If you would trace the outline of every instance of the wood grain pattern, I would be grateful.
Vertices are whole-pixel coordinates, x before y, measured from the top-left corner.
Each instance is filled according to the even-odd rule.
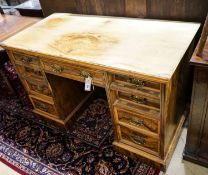
[[[139,129],[140,131],[142,130],[149,131],[146,133],[155,133],[156,135],[153,134],[155,137],[158,133],[159,135],[160,130],[159,121],[155,120],[154,119],[145,117],[141,115],[136,114],[132,112],[127,111],[123,109],[118,109],[116,108],[118,115],[118,123],[122,125],[122,124],[127,126],[129,125],[136,126],[135,128]]]
[[[208,40],[207,38],[202,54],[202,56],[197,56],[197,52],[194,52],[192,57],[191,58],[190,63],[193,65],[201,66],[203,67],[207,67],[208,65],[208,61],[207,63],[208,59]],[[197,50],[198,48],[199,43],[196,48]]]
[[[193,21],[204,22],[208,9],[207,0],[112,0],[76,0],[78,1],[72,0],[68,1],[62,0],[54,0],[50,1],[44,0],[40,0],[44,14],[48,16],[55,12],[64,12],[85,14],[96,15],[118,16],[133,17],[163,19],[172,20]]]
[[[44,79],[44,75],[43,71],[35,66],[31,66],[30,64],[30,66],[20,65],[16,63],[16,69],[19,73],[20,71],[21,76],[22,76],[29,79],[31,78],[33,79],[37,79],[39,80]]]
[[[34,24],[39,21],[41,20],[38,18],[24,17],[20,17],[12,15],[2,15],[0,18],[0,42],[13,35],[30,26]]]
[[[105,14],[105,15],[114,16],[124,16],[125,12],[124,6],[125,2],[125,0],[113,0],[115,1],[109,0],[104,0]]]
[[[206,43],[206,41],[208,37],[208,13],[204,24],[203,29],[199,43],[198,48],[196,55],[202,57],[204,48]]]
[[[204,121],[204,125],[202,133],[201,142],[201,143],[198,154],[200,158],[201,157],[204,161],[205,164],[206,162],[206,167],[208,167],[208,150],[207,152],[208,145],[208,141],[207,143],[208,137],[208,132],[207,134],[208,128],[208,114],[206,114]]]
[[[191,77],[190,68],[188,64],[193,50],[194,50],[194,42],[192,42],[192,43],[189,47],[189,49],[184,56],[184,58],[181,62],[171,80],[166,88],[165,92],[167,96],[166,97],[165,103],[164,114],[166,116],[164,119],[164,124],[166,129],[165,134],[164,147],[166,151],[171,141],[171,137],[175,134],[176,127],[180,121],[181,117],[186,109],[187,102],[191,100],[189,98],[191,95],[191,89],[189,85],[189,83],[190,85],[192,80]],[[186,89],[186,91],[183,90]]]
[[[49,0],[51,1],[45,0],[41,0],[40,2],[41,6],[44,16],[49,16],[49,14],[51,14],[55,12],[63,12],[63,13],[67,12],[74,13],[78,12],[76,6],[76,1],[78,0],[62,0],[60,3],[60,0]]]
[[[45,101],[44,99],[44,101],[38,97],[31,95],[29,96],[33,105],[35,110],[40,110],[42,112],[51,114],[56,118],[60,118],[57,116],[58,114],[55,107],[53,103]]]
[[[192,101],[190,113],[189,125],[188,130],[187,139],[184,154],[184,159],[192,161],[198,164],[204,165],[204,166],[208,167],[208,154],[207,150],[208,146],[207,141],[208,140],[207,135],[207,108],[208,100],[207,102],[208,96],[208,80],[207,76],[208,70],[205,68],[197,67],[196,66],[195,71]]]
[[[28,89],[29,92],[34,93],[38,95],[42,95],[43,93],[43,95],[51,97],[52,95],[51,91],[48,86],[47,82],[34,80],[35,79],[25,79],[25,84],[27,85]]]
[[[39,65],[40,63],[40,61],[38,57],[34,57],[32,56],[19,53],[13,53],[15,62],[17,62],[17,64],[20,63],[18,64],[22,64],[25,65],[23,64],[28,65]]]
[[[87,77],[89,76],[93,78],[93,84],[99,86],[103,87],[104,86],[103,81],[103,72],[98,70],[86,68],[87,67],[75,66],[71,65],[71,66],[66,65],[56,60],[50,60],[50,62],[47,58],[46,61],[43,61],[43,66],[46,72],[57,75],[70,78],[71,79],[79,81],[84,82]]]
[[[152,0],[147,0],[148,8],[148,14],[153,18],[170,18],[175,20],[184,19],[185,19],[185,13],[186,1],[184,0],[158,0],[150,1]],[[180,13],[180,18],[179,16]],[[159,7],[160,5],[160,9]]]
[[[146,0],[125,0],[125,16],[132,17],[136,17],[143,18],[147,17],[147,6],[146,2],[147,4]]]
[[[168,21],[146,20],[139,20],[110,17],[85,16],[64,14],[54,14],[32,27],[3,42],[2,45],[5,47],[16,48],[32,52],[36,54],[40,53],[64,59],[68,62],[79,63],[83,63],[89,66],[93,65],[102,70],[109,68],[112,70],[117,71],[121,70],[133,75],[138,74],[143,75],[145,74],[161,80],[159,81],[166,81],[170,79],[186,50],[199,28],[199,24]],[[51,24],[53,21],[56,25],[51,28]],[[150,27],[154,24],[154,28]],[[36,34],[35,41],[33,39]],[[181,41],[177,39],[181,37]]]
[[[121,134],[121,138],[120,142],[125,143],[128,145],[141,149],[147,152],[146,149],[150,149],[152,151],[149,151],[150,153],[158,155],[159,149],[159,140],[143,134],[122,126],[119,126]]]
[[[203,52],[202,57],[196,55],[197,51],[197,48],[196,48],[192,57],[191,62],[194,66],[194,78],[192,94],[191,105],[190,113],[189,124],[186,143],[184,151],[184,155],[183,158],[192,162],[208,167],[208,114],[207,109],[208,111],[208,80],[207,73],[208,75],[207,63],[208,62],[204,61],[208,59],[207,48],[208,45],[208,41],[206,41],[205,46],[205,48]]]
[[[153,99],[142,95],[136,94],[134,94],[130,92],[126,93],[127,92],[118,91],[117,94],[118,94],[118,98],[123,99],[121,100],[125,100],[135,103],[135,105],[142,106],[144,106],[151,109],[158,110],[160,109],[160,100],[158,99]]]
[[[136,104],[126,100],[118,99],[118,97],[115,91],[111,90],[111,97],[112,95],[114,99],[115,99],[113,103],[114,106],[122,109],[123,108],[127,109],[127,110],[135,112],[141,115],[148,116],[146,117],[150,116],[151,118],[160,119],[160,110],[154,110],[154,108],[150,109],[150,108],[145,106]]]
[[[190,132],[188,134],[187,139],[187,152],[189,152],[196,155],[199,149],[200,143],[201,138],[199,136],[202,128],[200,127],[195,127],[198,126],[202,126],[204,122],[204,117],[205,117],[206,113],[206,105],[207,99],[208,83],[207,85],[208,79],[207,75],[208,71],[205,69],[197,69],[199,68],[195,69],[195,74],[193,92],[193,97],[192,99],[194,100],[192,106],[190,116],[190,120],[191,122],[189,128]],[[198,116],[199,116],[203,116],[203,118],[199,118]],[[197,117],[195,117],[193,116],[197,116]]]
[[[69,114],[71,114],[73,111],[82,101],[88,94],[88,93],[84,91],[84,84],[79,82],[75,82],[72,80],[67,79],[52,75],[53,74],[46,74],[48,80],[52,89],[52,91],[54,96],[54,100],[60,115],[61,120],[65,120]]]
[[[111,84],[111,89],[118,87],[119,86],[124,88],[122,89],[127,89],[127,90],[131,89],[131,91],[136,93],[138,90],[138,93],[145,95],[150,96],[154,98],[160,98],[160,84],[158,83],[153,82],[149,81],[145,81],[144,79],[140,79],[133,77],[119,75],[115,75],[115,78],[114,83]]]

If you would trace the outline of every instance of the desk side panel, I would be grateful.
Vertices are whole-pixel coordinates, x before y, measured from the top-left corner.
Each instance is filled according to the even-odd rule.
[[[165,91],[166,95],[165,103],[164,122],[164,150],[165,154],[171,150],[173,146],[172,142],[175,136],[176,136],[176,132],[179,125],[181,125],[182,119],[184,114],[187,114],[186,108],[188,105],[190,101],[191,94],[192,76],[192,72],[191,68],[189,64],[189,60],[193,52],[194,45],[194,41],[192,43],[181,61],[170,81],[167,84]]]

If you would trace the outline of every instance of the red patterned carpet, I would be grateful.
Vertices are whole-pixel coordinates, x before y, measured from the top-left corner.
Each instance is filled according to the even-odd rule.
[[[25,110],[25,106],[16,98],[11,99],[2,96],[0,99],[0,160],[23,174],[39,175],[158,175],[160,170],[142,162],[136,162],[114,150],[112,146],[113,137],[112,124],[109,109],[106,100],[102,97],[97,97],[91,101],[84,111],[77,117],[73,126],[65,130],[38,119],[30,111]],[[16,85],[17,88],[21,89],[21,85]],[[24,94],[20,97],[24,99]],[[1,86],[3,85],[3,81],[1,81]]]

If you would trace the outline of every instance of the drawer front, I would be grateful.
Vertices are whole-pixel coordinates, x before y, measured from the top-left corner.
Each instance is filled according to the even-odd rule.
[[[22,75],[22,77],[25,77],[37,79],[44,79],[44,75],[43,70],[42,72],[39,68],[35,67],[29,67],[16,64],[17,71],[21,74],[19,75]]]
[[[151,119],[134,113],[129,111],[125,111],[121,109],[117,109],[117,108],[115,109],[118,117],[119,124],[126,124],[137,127],[138,129],[146,131],[152,133],[159,135],[160,130],[160,126],[159,121],[155,119]]]
[[[122,142],[138,149],[141,149],[150,153],[158,155],[159,151],[159,144],[160,144],[158,139],[142,134],[138,132],[136,132],[128,128],[121,126],[119,126],[120,130],[121,138],[121,142]]]
[[[35,109],[45,113],[51,114],[55,116],[57,116],[57,114],[54,104],[52,104],[42,101],[31,96],[30,97],[30,98]]]
[[[132,90],[137,90],[143,93],[149,94],[151,95],[159,98],[160,96],[160,83],[159,83],[148,81],[141,79],[131,77],[120,75],[115,75],[115,79],[114,82],[118,85],[128,88]]]
[[[16,62],[20,64],[27,65],[33,65],[31,64],[35,65],[39,65],[40,63],[40,62],[39,58],[34,56],[22,54],[20,53],[13,53],[13,54],[15,61]]]
[[[118,98],[126,100],[134,103],[138,105],[144,106],[148,108],[156,110],[160,110],[160,99],[154,99],[147,96],[141,95],[132,95],[132,94],[120,91],[118,91],[117,94],[118,94]]]
[[[51,72],[52,73],[57,74],[68,77],[75,80],[84,82],[85,78],[86,78],[89,76],[93,78],[93,83],[96,85],[104,85],[104,74],[102,71],[98,71],[89,69],[88,68],[71,66],[71,65],[66,63],[66,64],[63,65],[63,63],[49,62],[43,61],[44,67],[44,68],[47,72]]]
[[[35,93],[33,92],[40,94],[42,94],[47,96],[52,97],[52,94],[50,89],[49,88],[47,83],[42,81],[34,81],[31,79],[29,80],[25,80],[27,87],[30,93]]]

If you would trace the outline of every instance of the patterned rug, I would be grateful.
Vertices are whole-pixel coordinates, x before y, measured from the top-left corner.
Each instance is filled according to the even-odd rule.
[[[20,103],[16,99],[11,100],[1,99],[0,102],[0,159],[1,159],[28,174],[33,175],[41,174],[42,175],[129,175],[133,174],[138,175],[159,175],[159,170],[149,165],[140,162],[136,162],[125,156],[113,150],[112,143],[113,139],[112,128],[108,120],[104,122],[107,126],[103,129],[103,125],[100,120],[105,116],[110,116],[109,111],[106,107],[106,102],[102,99],[95,99],[77,120],[74,126],[79,126],[79,125],[83,126],[86,130],[80,130],[80,127],[76,131],[76,127],[70,128],[68,132],[63,131],[59,128],[37,119],[32,113],[21,108]],[[97,142],[99,139],[101,143],[99,147],[96,142],[95,146],[91,145],[93,141]],[[88,132],[94,129],[98,132],[90,132],[93,137],[89,137]],[[83,120],[84,115],[90,116],[90,120]],[[88,140],[82,138],[94,138]],[[99,135],[96,139],[95,133]],[[100,119],[93,119],[93,116]],[[79,135],[83,131],[82,136]],[[102,137],[106,139],[101,140]],[[100,109],[99,113],[97,109]]]
[[[99,98],[94,100],[93,100],[86,110],[79,116],[73,125],[71,130],[69,130],[69,134],[84,141],[89,144],[99,147],[109,135],[111,133],[108,131],[112,131],[112,125],[110,113],[107,101],[103,99]]]
[[[89,104],[76,118],[75,123],[67,130],[57,127],[34,116],[30,110],[31,106],[19,80],[11,65],[7,63],[6,72],[11,82],[14,86],[17,93],[17,98],[8,98],[8,94],[5,94],[6,90],[2,91],[2,89],[4,82],[1,80],[0,93],[0,160],[21,174],[38,175],[158,175],[160,171],[152,166],[141,162],[136,162],[114,150],[112,145],[113,137],[112,123],[107,102],[102,95],[95,98]]]

